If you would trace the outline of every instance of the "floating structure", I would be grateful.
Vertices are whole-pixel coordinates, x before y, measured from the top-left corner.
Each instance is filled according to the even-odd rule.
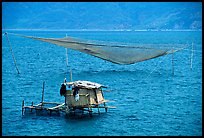
[[[116,108],[112,106],[106,106],[106,102],[109,102],[109,100],[105,100],[103,95],[103,91],[102,88],[108,88],[100,84],[91,82],[89,81],[76,81],[74,82],[70,82],[66,83],[66,82],[61,85],[60,94],[64,96],[65,98],[65,108],[69,110],[70,111],[74,111],[77,109],[84,111],[88,111],[91,116],[92,114],[92,110],[93,108],[97,108],[98,110],[99,115],[100,113],[100,108],[105,108],[106,113],[107,111],[107,109],[110,108]]]
[[[31,106],[26,106],[24,105],[24,101],[23,99],[22,106],[22,115],[24,115],[24,112],[29,109],[31,113],[33,110],[40,111],[48,111],[48,115],[49,113],[50,115],[54,112],[58,114],[60,114],[60,112],[64,112],[67,114],[73,113],[75,114],[77,110],[80,110],[82,114],[86,111],[88,112],[91,117],[92,115],[93,109],[96,108],[98,109],[98,114],[100,114],[100,108],[104,108],[106,113],[108,108],[117,108],[113,106],[106,106],[106,102],[108,102],[111,100],[105,100],[103,95],[103,91],[102,88],[108,88],[100,84],[88,81],[84,81],[66,82],[65,80],[65,82],[61,84],[60,93],[60,95],[65,97],[65,102],[63,103],[49,102],[44,102],[44,84],[43,82],[42,100],[39,104],[35,105],[32,102]],[[47,105],[55,105],[51,107]]]
[[[25,106],[25,102],[23,99],[22,104],[22,115],[24,115],[25,111],[27,111],[29,108],[30,112],[34,112],[32,111],[35,110],[37,114],[37,111],[48,111],[49,115],[50,115],[54,112],[58,113],[59,115],[60,111],[64,111],[65,108],[64,107],[65,103],[49,102],[44,102],[44,92],[45,82],[43,82],[42,98],[41,102],[39,104],[35,105],[34,105],[33,101],[32,104],[29,106]],[[55,105],[51,107],[50,107],[47,105]]]

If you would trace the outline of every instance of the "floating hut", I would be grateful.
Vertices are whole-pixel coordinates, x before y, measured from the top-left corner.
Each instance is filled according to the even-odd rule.
[[[70,114],[74,113],[75,114],[77,110],[81,112],[83,115],[84,111],[88,111],[89,115],[92,116],[93,108],[97,108],[98,110],[98,114],[100,114],[100,108],[105,108],[106,113],[108,108],[116,108],[113,106],[106,106],[106,102],[108,102],[111,100],[105,100],[103,94],[103,88],[108,88],[100,84],[88,81],[80,81],[68,82],[64,81],[61,85],[60,91],[60,95],[65,97],[65,101],[64,103],[50,102],[44,102],[44,87],[45,83],[43,83],[42,100],[39,104],[35,105],[32,102],[31,106],[26,106],[24,105],[24,101],[23,99],[22,108],[22,115],[24,115],[25,110],[31,109],[30,110],[31,113],[33,110],[40,111],[48,111],[48,115],[49,113],[50,115],[54,112],[58,114],[60,114],[60,112],[65,112],[66,114]],[[50,106],[53,105],[55,106]]]
[[[99,108],[105,108],[106,113],[107,112],[107,108],[111,108],[107,106],[106,107],[106,102],[109,102],[109,100],[105,100],[103,95],[103,91],[102,88],[108,88],[100,84],[88,81],[76,81],[74,82],[66,82],[61,85],[60,94],[65,97],[65,107],[70,111],[75,111],[76,109],[85,110],[89,112],[91,116],[92,108],[98,108],[98,112],[100,115],[100,111]]]

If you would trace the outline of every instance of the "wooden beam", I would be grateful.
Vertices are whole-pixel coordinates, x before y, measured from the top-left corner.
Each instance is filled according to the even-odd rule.
[[[24,106],[23,108],[35,109],[37,107],[33,106]]]
[[[117,108],[114,106],[92,106],[92,108]]]
[[[60,104],[62,103],[52,102],[43,102],[43,104]]]
[[[105,102],[111,102],[111,100],[103,100],[101,101],[97,104],[101,104]]]
[[[63,106],[64,106],[65,103],[61,104],[57,106],[50,108],[47,109],[52,110],[62,107]]]
[[[103,92],[112,92],[114,90],[103,90]]]

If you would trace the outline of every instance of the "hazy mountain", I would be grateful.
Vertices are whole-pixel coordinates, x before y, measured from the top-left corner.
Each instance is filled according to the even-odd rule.
[[[60,3],[54,2],[2,2],[2,29],[25,29],[23,28],[31,29],[112,29],[178,29],[202,29],[202,2],[126,2],[128,3],[122,2],[58,2]]]

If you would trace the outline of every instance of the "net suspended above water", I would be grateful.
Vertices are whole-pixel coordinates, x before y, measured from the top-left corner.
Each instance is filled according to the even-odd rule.
[[[18,34],[13,34],[16,35],[42,41],[54,44],[82,52],[88,54],[89,54],[102,59],[118,64],[131,64],[143,61],[162,56],[176,52],[180,50],[182,50],[184,45],[178,44],[171,44],[173,45],[165,44],[143,44],[123,45],[111,43],[105,43],[98,41],[98,42],[82,40],[70,37],[60,38],[44,38],[31,36],[27,36]]]

